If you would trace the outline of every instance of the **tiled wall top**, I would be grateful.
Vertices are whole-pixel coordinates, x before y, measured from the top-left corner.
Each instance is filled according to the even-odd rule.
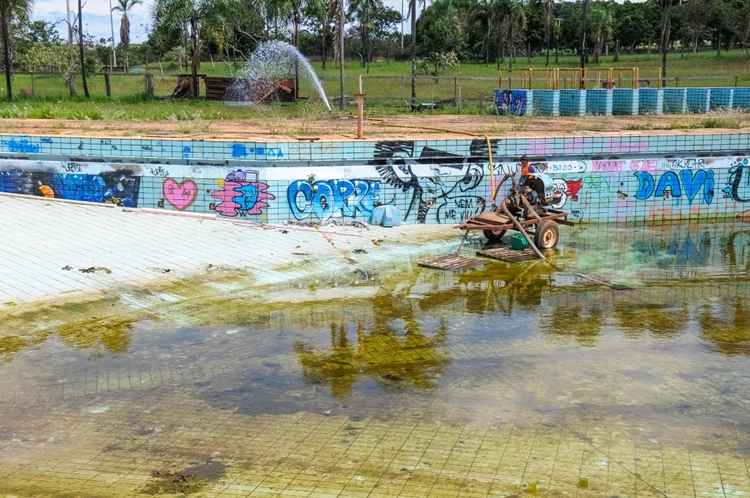
[[[179,162],[222,161],[247,161],[276,163],[369,161],[384,144],[373,141],[297,142],[258,142],[142,139],[120,138],[114,139],[0,135],[0,156],[81,159],[101,158],[140,161],[155,161],[164,160]],[[496,158],[528,156],[533,158],[550,157],[649,155],[737,153],[750,151],[750,133],[713,133],[709,134],[686,134],[521,138],[492,138],[493,152]],[[399,145],[417,151],[428,147],[433,155],[486,155],[487,148],[485,138],[452,140],[402,140]]]

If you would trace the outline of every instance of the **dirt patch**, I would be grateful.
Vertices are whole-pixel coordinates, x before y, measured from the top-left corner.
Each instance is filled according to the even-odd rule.
[[[584,134],[600,134],[604,135],[680,133],[688,131],[692,133],[750,130],[750,116],[746,113],[713,113],[711,114],[647,116],[524,117],[461,115],[424,115],[368,116],[365,130],[367,139],[378,139],[412,137],[419,138],[457,138],[463,136],[547,137],[551,134],[561,135]],[[0,119],[0,133],[34,135],[53,135],[113,137],[144,137],[184,139],[210,139],[309,140],[343,140],[355,138],[356,121],[349,116],[320,119],[290,118],[268,118],[261,120],[220,120],[191,122],[190,129],[198,132],[185,133],[184,123],[169,121],[94,121],[21,119]],[[732,123],[732,128],[723,129],[720,123]]]

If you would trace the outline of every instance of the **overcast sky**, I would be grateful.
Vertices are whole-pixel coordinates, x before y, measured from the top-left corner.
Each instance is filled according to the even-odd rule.
[[[109,0],[85,0],[84,7],[84,24],[85,30],[97,39],[103,38],[110,39],[111,33],[109,15]],[[66,16],[66,0],[35,0],[33,7],[33,18],[57,23],[61,33],[66,32],[63,21]],[[131,39],[135,42],[140,42],[145,40],[151,21],[151,11],[154,0],[143,0],[143,4],[133,7],[130,17],[131,21]],[[397,10],[401,10],[401,0],[385,0],[386,4]],[[119,41],[119,26],[120,18],[119,14],[115,12],[115,38]],[[70,0],[71,9],[76,10],[77,0]],[[112,0],[113,5],[116,0]]]
[[[109,12],[109,0],[84,0],[84,27],[86,32],[91,34],[97,39],[104,38],[109,39],[111,35]],[[65,33],[64,21],[66,14],[66,0],[35,0],[33,8],[33,19],[40,19],[50,22],[57,23],[61,33]],[[154,0],[143,0],[143,4],[133,7],[130,17],[131,21],[131,39],[135,42],[140,42],[145,40],[151,20],[151,11]],[[385,0],[386,4],[401,12],[402,0]],[[119,28],[120,16],[115,12],[115,38],[119,41]],[[70,0],[71,8],[75,10],[76,0]],[[405,28],[408,33],[410,27],[405,22]],[[408,5],[408,1],[404,3]]]
[[[109,10],[109,0],[85,0],[83,8],[83,20],[85,31],[97,38],[111,38]],[[66,16],[66,0],[35,0],[33,7],[33,18],[58,23],[58,28],[61,33],[65,32],[64,20]],[[147,28],[151,21],[150,11],[154,0],[144,0],[143,4],[133,7],[130,15],[131,23],[131,39],[136,42],[145,41]],[[115,12],[115,37],[119,41],[119,28],[120,16]],[[75,11],[77,7],[77,0],[70,0],[71,8]]]

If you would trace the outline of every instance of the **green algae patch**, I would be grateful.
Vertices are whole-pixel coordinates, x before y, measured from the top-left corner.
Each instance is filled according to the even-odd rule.
[[[89,349],[101,346],[113,353],[122,353],[127,351],[131,341],[130,333],[136,322],[135,318],[112,316],[96,317],[80,321],[69,322],[57,328],[57,332],[62,341],[67,344],[79,349]]]

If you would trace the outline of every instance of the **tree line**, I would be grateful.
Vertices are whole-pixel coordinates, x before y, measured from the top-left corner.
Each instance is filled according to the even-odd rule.
[[[577,54],[582,64],[597,63],[602,55],[614,55],[615,62],[622,52],[661,51],[665,77],[668,52],[697,51],[710,47],[717,52],[741,47],[750,56],[750,0],[647,0],[643,2],[588,0],[569,1],[541,0],[435,0],[428,5],[426,0],[405,0],[403,13],[387,6],[383,0],[155,0],[151,30],[145,43],[131,45],[128,12],[140,0],[115,0],[113,9],[121,14],[119,45],[116,50],[112,39],[94,39],[81,30],[82,7],[67,18],[67,40],[61,38],[52,24],[31,20],[32,0],[0,0],[0,33],[8,99],[12,97],[11,71],[41,66],[65,74],[72,95],[76,73],[81,75],[86,92],[85,74],[97,67],[115,67],[118,52],[126,72],[132,62],[138,65],[149,60],[167,61],[190,69],[196,76],[201,60],[244,60],[257,45],[268,40],[286,40],[325,64],[347,58],[359,60],[364,68],[377,58],[411,60],[413,76],[420,61],[434,73],[458,60],[512,65],[517,58],[543,55],[547,65],[557,65],[561,54]]]

